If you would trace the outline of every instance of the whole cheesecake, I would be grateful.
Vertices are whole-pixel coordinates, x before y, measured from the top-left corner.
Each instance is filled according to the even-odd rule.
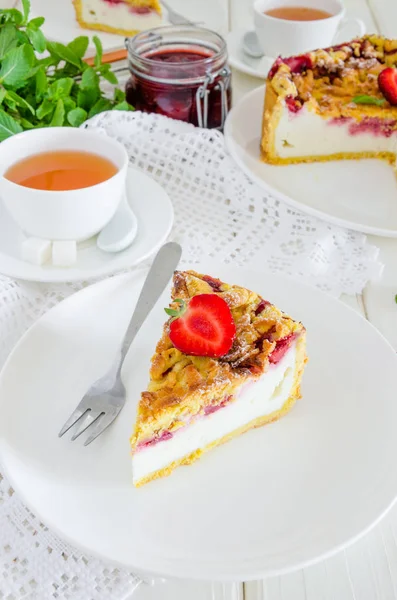
[[[359,39],[330,48],[317,50],[300,56],[277,59],[271,69],[267,78],[262,129],[261,156],[263,161],[273,164],[284,164],[344,159],[379,158],[394,162],[397,152],[397,41],[374,35],[367,35]]]

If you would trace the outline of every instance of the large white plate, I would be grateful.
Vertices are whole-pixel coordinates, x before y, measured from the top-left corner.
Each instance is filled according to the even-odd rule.
[[[77,260],[71,268],[60,268],[47,264],[39,266],[23,261],[21,257],[21,244],[25,236],[9,214],[0,199],[0,273],[19,279],[42,282],[58,282],[86,280],[111,274],[135,266],[152,255],[166,239],[171,229],[173,222],[173,207],[168,195],[160,185],[144,173],[131,167],[128,173],[126,189],[127,200],[136,216],[138,224],[138,233],[132,245],[124,251],[117,253],[106,253],[97,248],[95,237],[78,245]]]
[[[260,161],[259,154],[264,93],[266,88],[262,86],[244,97],[229,114],[225,126],[225,138],[228,150],[239,165],[252,179],[266,191],[300,210],[338,225],[371,234],[392,237],[397,237],[397,177],[391,166],[383,160],[352,160],[282,166],[271,166]]]
[[[10,358],[0,378],[0,461],[16,490],[35,513],[60,534],[85,551],[136,570],[190,578],[214,580],[248,580],[283,572],[314,562],[352,542],[377,522],[393,504],[397,494],[397,450],[396,353],[371,325],[337,300],[304,286],[272,275],[211,265],[199,267],[216,276],[257,290],[305,323],[308,331],[308,351],[310,358],[304,378],[303,397],[288,416],[278,422],[250,432],[209,453],[192,466],[180,468],[171,476],[135,490],[132,486],[129,441],[140,391],[146,387],[150,357],[161,330],[169,292],[165,293],[142,330],[127,358],[124,373],[129,399],[117,422],[89,447],[57,437],[57,433],[91,382],[102,374],[111,361],[142,284],[143,273],[121,275],[85,289],[51,310],[26,334]]]
[[[90,39],[89,50],[94,50],[94,46],[91,40],[93,35],[97,35],[101,39],[104,49],[108,50],[124,46],[124,36],[81,28],[76,20],[75,13],[72,0],[31,0],[31,9],[32,17],[43,16],[47,19],[42,29],[48,38],[65,44],[82,35],[88,35]],[[171,7],[187,18],[195,22],[200,22],[213,29],[220,30],[225,20],[224,10],[218,0],[201,0],[197,2],[193,0],[169,0]],[[167,12],[164,8],[164,25],[169,24],[167,17]]]

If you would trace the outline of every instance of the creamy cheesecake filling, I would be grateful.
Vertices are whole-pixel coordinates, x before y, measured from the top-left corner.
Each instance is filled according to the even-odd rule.
[[[251,422],[256,418],[270,414],[281,409],[290,396],[294,383],[297,347],[295,339],[286,353],[277,364],[271,364],[268,371],[256,381],[251,381],[241,388],[235,400],[227,403],[220,409],[194,421],[188,426],[181,429],[157,443],[144,447],[133,455],[133,479],[134,483],[145,477],[190,454],[196,450],[204,447]]]
[[[123,2],[110,2],[103,0],[84,0],[82,3],[82,18],[86,23],[95,24],[104,24],[116,29],[133,30],[147,29],[160,26],[162,23],[162,17],[154,10],[145,7],[145,10],[139,7],[135,7]]]
[[[396,122],[391,120],[383,121],[378,118],[368,118],[358,122],[353,119],[347,119],[324,118],[304,107],[297,113],[291,112],[285,104],[275,131],[275,152],[282,158],[289,158],[307,156],[323,156],[332,154],[366,152],[386,152],[397,153],[397,129],[394,129]]]

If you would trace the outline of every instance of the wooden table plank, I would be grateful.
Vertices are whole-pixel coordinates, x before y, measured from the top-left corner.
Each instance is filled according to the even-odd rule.
[[[153,586],[147,585],[141,585],[131,597],[125,600],[244,600],[243,589],[243,585],[235,583],[214,583],[174,580],[168,580],[163,583],[157,583]]]
[[[388,37],[397,38],[397,0],[368,0],[371,11],[378,26],[378,31]]]

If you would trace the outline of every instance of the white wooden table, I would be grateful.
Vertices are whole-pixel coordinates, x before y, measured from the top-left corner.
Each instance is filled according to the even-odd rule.
[[[260,581],[241,584],[209,584],[182,582],[169,582],[147,589],[143,588],[136,593],[137,600],[318,600],[397,600],[397,508],[366,537],[350,548],[315,566],[284,576]],[[375,325],[391,343],[397,351],[397,305],[394,298],[397,293],[397,240],[368,236],[369,241],[380,248],[380,259],[385,266],[381,279],[368,285],[363,294],[352,297],[344,297],[343,301],[357,310]],[[397,0],[344,0],[347,14],[358,16],[365,22],[368,32],[379,32],[387,36],[397,38]],[[223,3],[225,16],[224,33],[232,29],[247,29],[251,27],[252,17],[251,10],[252,0],[218,0]],[[263,84],[262,80],[234,71],[233,76],[234,103],[246,93]]]

